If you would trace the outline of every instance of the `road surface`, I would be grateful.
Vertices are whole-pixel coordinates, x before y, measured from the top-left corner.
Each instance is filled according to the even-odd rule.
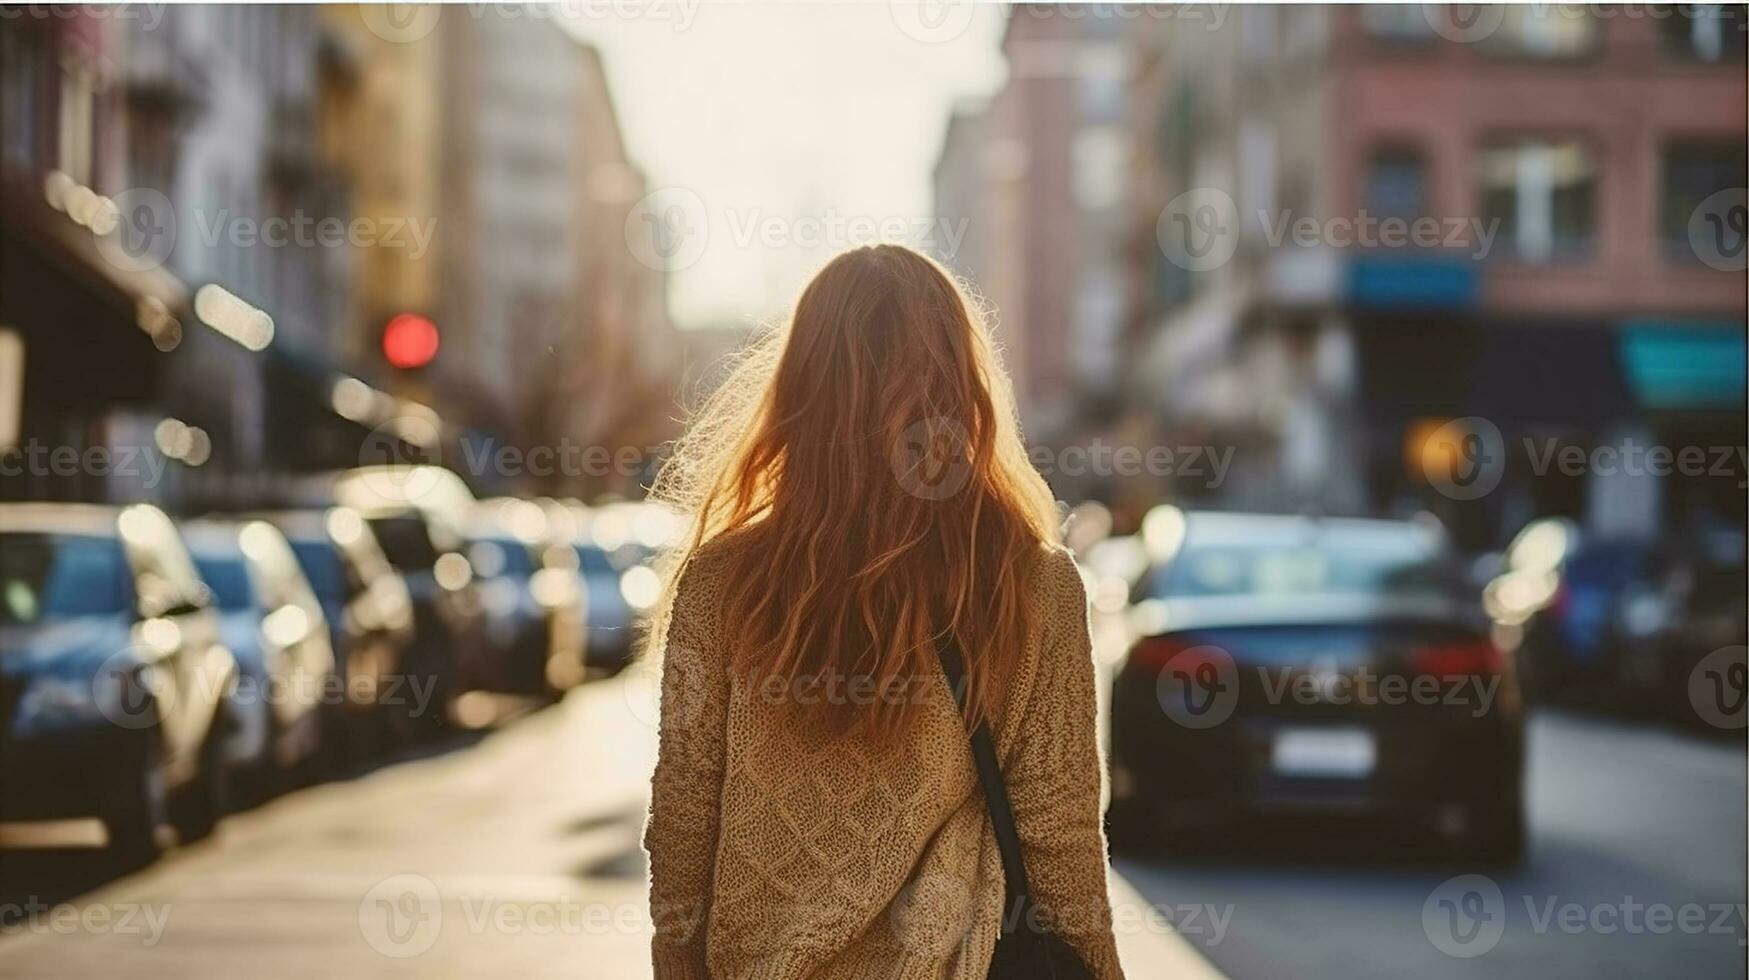
[[[1527,778],[1531,842],[1528,860],[1510,873],[1441,862],[1426,849],[1393,841],[1389,828],[1300,825],[1223,846],[1222,852],[1167,860],[1119,856],[1116,867],[1151,900],[1198,910],[1202,923],[1226,921],[1222,930],[1183,931],[1214,964],[1236,980],[1340,978],[1344,980],[1474,978],[1607,978],[1680,977],[1686,980],[1741,980],[1745,975],[1745,756],[1743,745],[1572,715],[1542,714],[1530,723]]]

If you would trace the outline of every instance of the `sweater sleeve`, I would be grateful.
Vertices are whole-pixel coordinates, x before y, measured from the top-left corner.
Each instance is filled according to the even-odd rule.
[[[1017,740],[1008,769],[1010,792],[1034,900],[1051,928],[1076,949],[1096,977],[1108,980],[1124,976],[1117,955],[1108,888],[1108,857],[1101,812],[1102,762],[1098,745],[1095,676],[1085,589],[1071,557],[1056,551],[1045,558],[1040,570],[1044,601],[1040,606],[1042,640],[1038,670],[1016,733]]]
[[[708,606],[705,597],[698,594],[697,577],[687,574],[679,585],[663,651],[658,759],[652,783],[651,809],[643,837],[651,872],[650,903],[655,932],[651,946],[655,980],[705,980],[708,976],[705,953],[722,788],[729,683],[715,651],[706,645]]]

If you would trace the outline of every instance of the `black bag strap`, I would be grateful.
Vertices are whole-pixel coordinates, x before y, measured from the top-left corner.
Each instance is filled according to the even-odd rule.
[[[1025,921],[1021,917],[1031,906],[1030,888],[1024,864],[1021,845],[1006,785],[998,761],[993,740],[986,723],[980,722],[970,735],[971,748],[988,815],[997,840],[1004,870],[1006,900],[1003,932],[1008,932],[1007,923]],[[938,655],[956,701],[963,715],[965,707],[964,666],[957,644],[949,640],[940,647]]]

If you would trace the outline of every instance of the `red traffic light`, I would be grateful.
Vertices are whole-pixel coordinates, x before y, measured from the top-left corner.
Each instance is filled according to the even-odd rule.
[[[388,362],[396,368],[411,369],[426,366],[437,354],[440,344],[437,327],[429,318],[416,314],[404,313],[392,317],[385,326],[382,339],[383,352]]]

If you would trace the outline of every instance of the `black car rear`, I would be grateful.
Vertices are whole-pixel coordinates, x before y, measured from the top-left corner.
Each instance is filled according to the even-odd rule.
[[[1485,618],[1454,581],[1441,538],[1422,525],[1379,521],[1326,521],[1228,514],[1190,515],[1138,587],[1133,617],[1139,635],[1113,684],[1112,723],[1115,810],[1130,824],[1124,831],[1156,839],[1184,825],[1219,824],[1235,815],[1327,811],[1378,814],[1458,833],[1492,856],[1510,857],[1518,851],[1522,740],[1519,696],[1505,657],[1492,643]]]

